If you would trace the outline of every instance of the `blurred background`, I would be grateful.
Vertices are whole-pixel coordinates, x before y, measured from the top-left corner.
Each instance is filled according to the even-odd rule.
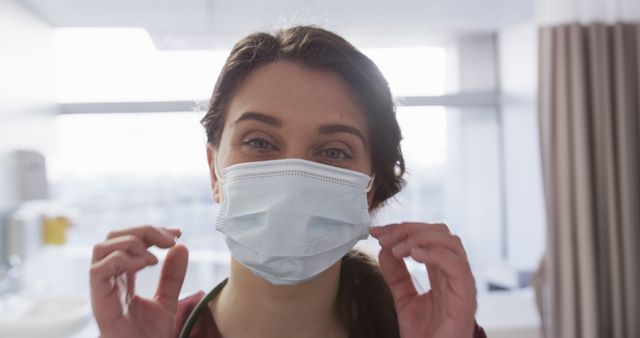
[[[114,229],[144,224],[181,228],[184,234],[180,241],[190,248],[191,260],[183,294],[209,289],[226,276],[229,255],[222,237],[213,227],[218,206],[212,201],[206,161],[204,129],[198,124],[219,72],[234,42],[256,30],[272,31],[297,24],[315,24],[337,32],[373,59],[387,78],[397,102],[397,116],[404,135],[402,144],[408,168],[407,188],[375,217],[377,224],[406,220],[444,222],[463,239],[480,290],[478,320],[491,337],[539,337],[540,321],[530,282],[545,249],[545,218],[536,109],[537,67],[537,34],[533,0],[271,1],[158,0],[154,1],[0,0],[0,237],[0,316],[6,325],[16,325],[28,302],[43,302],[45,310],[66,314],[58,326],[41,318],[41,326],[62,332],[60,336],[95,337],[98,331],[88,314],[88,270],[92,247]],[[138,279],[137,292],[148,297],[154,293],[159,267],[144,270]],[[420,288],[429,288],[424,268],[409,262]],[[372,241],[359,244],[362,249],[375,255],[378,245]]]

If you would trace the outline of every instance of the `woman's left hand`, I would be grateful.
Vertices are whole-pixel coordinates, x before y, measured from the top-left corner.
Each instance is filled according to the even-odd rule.
[[[475,281],[460,238],[451,234],[447,226],[443,224],[411,223],[402,223],[372,228],[371,235],[378,239],[382,249],[379,256],[380,269],[393,295],[397,313],[401,338],[473,338],[475,326],[475,314],[477,306]],[[403,260],[404,257],[411,257],[416,261],[425,264],[432,290],[420,295],[415,288],[408,270]]]

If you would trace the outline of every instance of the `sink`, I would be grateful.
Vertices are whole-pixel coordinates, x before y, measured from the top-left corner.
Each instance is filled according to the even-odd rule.
[[[91,310],[89,301],[85,298],[63,297],[30,297],[12,296],[0,299],[0,337],[10,337],[31,338],[42,337],[57,338],[68,337],[80,330],[91,320]]]

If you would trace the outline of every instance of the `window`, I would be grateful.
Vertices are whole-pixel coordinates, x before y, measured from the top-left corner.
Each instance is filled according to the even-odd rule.
[[[402,146],[407,168],[406,188],[377,215],[375,223],[382,224],[404,221],[419,221],[448,224],[451,231],[462,238],[480,291],[486,290],[486,271],[502,262],[502,206],[501,202],[498,134],[495,109],[461,109],[429,106],[425,107],[398,107],[397,117],[403,133]],[[415,271],[414,275],[423,287],[428,286],[428,280],[421,265],[408,260],[409,266]],[[362,244],[368,253],[377,253],[378,246],[374,239]]]
[[[218,206],[212,202],[206,158],[204,130],[199,123],[202,112],[183,111],[135,113],[121,112],[105,114],[64,114],[57,117],[58,149],[49,156],[54,195],[59,202],[78,208],[76,230],[84,235],[72,237],[70,244],[82,247],[99,241],[113,228],[143,224],[184,228],[182,241],[189,246],[196,262],[225,261],[226,247],[221,235],[213,229]],[[505,239],[502,232],[503,210],[501,193],[498,119],[496,107],[411,106],[400,105],[396,113],[404,135],[402,144],[407,166],[407,188],[374,217],[377,224],[399,221],[445,222],[463,238],[480,290],[485,290],[485,271],[500,262]],[[62,29],[57,34],[59,86],[58,97],[62,104],[78,102],[124,102],[181,100],[189,103],[208,98],[228,51],[207,52],[195,51],[170,52],[153,50],[146,32],[138,30],[88,30]],[[421,97],[445,95],[451,66],[444,46],[364,50],[382,70],[396,96]],[[211,263],[190,270],[191,278],[201,278],[208,285],[226,274],[224,267],[211,270]],[[427,280],[422,267],[413,264],[418,282],[426,287]],[[377,252],[377,242],[370,240],[359,245],[364,251]],[[185,292],[203,287],[187,282]]]
[[[173,113],[141,113],[61,115],[57,117],[58,151],[52,158],[51,175],[54,185],[54,193],[59,201],[79,209],[76,221],[81,229],[95,236],[94,240],[99,241],[110,229],[143,224],[184,228],[184,240],[192,248],[224,249],[224,242],[214,245],[204,240],[215,238],[213,228],[217,207],[212,201],[206,158],[204,129],[199,123],[201,113],[187,112]],[[72,243],[80,246],[86,243]]]
[[[55,28],[57,97],[59,102],[119,102],[197,100],[207,98],[210,94],[218,74],[229,52],[227,51],[156,51],[150,37],[144,29],[138,28]]]

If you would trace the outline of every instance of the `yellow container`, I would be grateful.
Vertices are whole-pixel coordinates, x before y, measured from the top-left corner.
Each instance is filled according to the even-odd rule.
[[[44,244],[54,244],[61,245],[66,242],[66,237],[67,231],[70,226],[70,221],[67,217],[61,216],[51,218],[47,216],[44,216],[43,223],[43,240]]]

